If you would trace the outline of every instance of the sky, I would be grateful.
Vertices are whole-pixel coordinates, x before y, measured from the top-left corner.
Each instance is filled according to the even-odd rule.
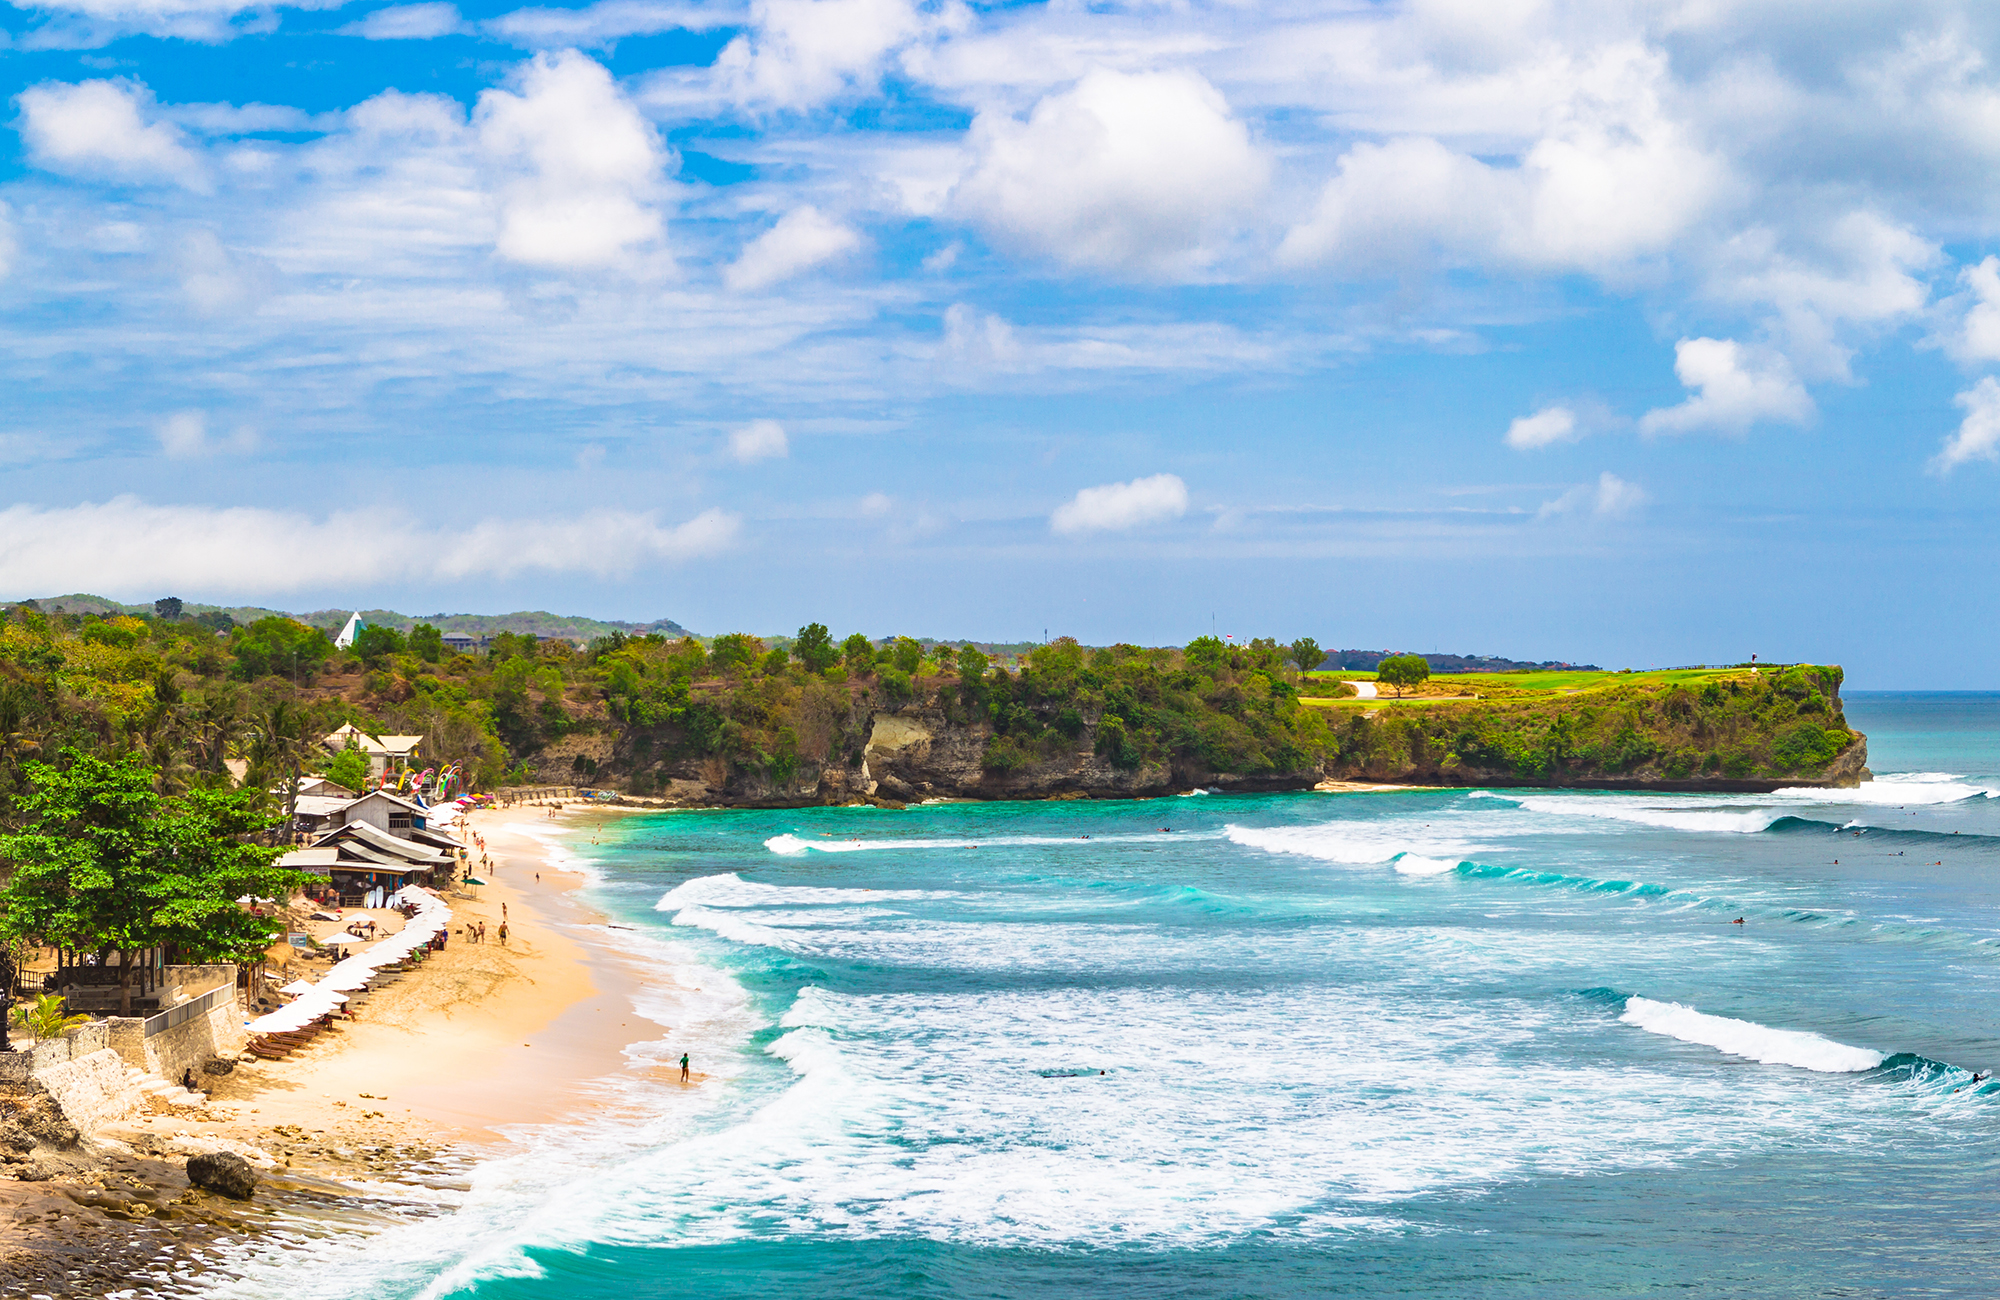
[[[958,4],[899,0],[603,1],[575,7],[202,0],[8,0],[0,24],[0,592],[469,613],[531,608],[772,634],[820,620],[840,634],[1178,643],[1205,633],[1644,667],[1760,658],[1844,663],[1850,688],[2000,688],[1993,539],[2000,522],[2000,8],[1972,3],[1704,0]]]

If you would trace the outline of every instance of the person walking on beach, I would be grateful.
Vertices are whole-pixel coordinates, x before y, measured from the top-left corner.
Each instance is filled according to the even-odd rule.
[[[508,924],[503,920],[498,929],[498,938],[502,946],[506,946],[508,938]]]
[[[690,1059],[688,1054],[684,1053],[680,1060],[680,1067],[681,1071],[680,1078],[682,1082],[688,1082],[690,1077]]]

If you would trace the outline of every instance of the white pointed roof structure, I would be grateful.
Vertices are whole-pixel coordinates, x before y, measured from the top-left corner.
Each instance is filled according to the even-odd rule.
[[[344,649],[352,646],[358,632],[363,625],[357,612],[352,612],[346,624],[334,641],[335,647]]]

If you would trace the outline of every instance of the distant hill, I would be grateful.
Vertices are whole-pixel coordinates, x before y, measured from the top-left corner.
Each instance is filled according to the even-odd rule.
[[[1545,662],[1517,661],[1499,657],[1428,653],[1421,655],[1435,673],[1475,673],[1565,669],[1601,672],[1597,665],[1549,661]],[[1414,652],[1383,650],[1342,650],[1330,652],[1320,666],[1320,670],[1374,671],[1383,659],[1394,655]]]
[[[491,636],[503,631],[546,638],[587,640],[617,631],[631,635],[660,634],[676,638],[688,634],[686,629],[669,618],[643,623],[558,615],[544,611],[522,611],[505,614],[437,614],[415,617],[388,609],[359,610],[363,622],[406,630],[420,622],[428,622],[443,632],[460,632],[474,636]],[[188,601],[182,607],[188,616],[220,611],[241,624],[278,614],[337,633],[354,611],[343,608],[300,613],[253,606],[224,606]],[[35,603],[45,611],[79,614],[153,614],[152,603],[126,604],[85,592],[38,598]]]

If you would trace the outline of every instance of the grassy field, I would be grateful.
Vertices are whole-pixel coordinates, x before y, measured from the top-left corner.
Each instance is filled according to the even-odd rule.
[[[1471,698],[1500,701],[1526,701],[1540,697],[1572,695],[1623,687],[1658,689],[1672,685],[1699,685],[1711,680],[1746,677],[1754,670],[1733,667],[1716,669],[1679,669],[1621,672],[1604,671],[1558,670],[1500,673],[1436,674],[1400,699],[1386,686],[1378,700],[1302,696],[1302,702],[1327,707],[1368,707],[1399,703],[1413,705]],[[1316,671],[1304,675],[1315,683],[1376,680],[1376,673],[1356,671]]]

